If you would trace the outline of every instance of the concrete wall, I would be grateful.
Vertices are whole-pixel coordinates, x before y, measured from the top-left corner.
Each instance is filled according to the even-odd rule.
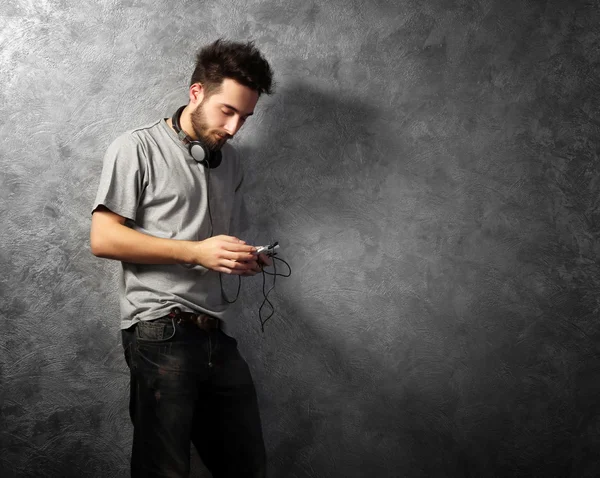
[[[256,379],[272,477],[366,477],[599,476],[599,266],[600,16],[597,1],[443,0],[194,1],[18,0],[0,5],[0,270],[0,475],[7,477],[127,477],[131,429],[127,414],[128,376],[118,339],[117,263],[95,258],[89,252],[90,213],[105,148],[120,132],[170,114],[185,101],[195,50],[218,37],[255,40],[276,71],[277,94],[265,99],[234,142],[244,153],[251,227],[243,239],[260,244],[277,239],[294,275],[278,281],[272,297],[277,313],[260,333],[261,278],[245,279],[241,305],[232,309],[230,325]],[[207,476],[194,456],[194,477]]]

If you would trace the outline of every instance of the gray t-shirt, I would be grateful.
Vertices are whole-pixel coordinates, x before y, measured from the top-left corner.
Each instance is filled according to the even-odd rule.
[[[109,147],[105,155],[99,187],[93,210],[102,204],[113,212],[125,217],[127,226],[149,235],[170,239],[200,241],[209,237],[211,226],[208,205],[212,217],[213,235],[232,234],[233,226],[243,219],[241,187],[243,175],[239,159],[233,147],[227,143],[222,150],[223,160],[217,168],[209,170],[194,160],[165,120],[161,119],[155,123],[132,130],[120,136]],[[218,273],[199,266],[181,264],[165,265],[151,265],[122,262],[120,291],[121,328],[127,328],[141,320],[151,320],[166,315],[175,305],[185,311],[204,313],[223,319],[228,304],[223,300]],[[211,193],[207,198],[208,185]]]

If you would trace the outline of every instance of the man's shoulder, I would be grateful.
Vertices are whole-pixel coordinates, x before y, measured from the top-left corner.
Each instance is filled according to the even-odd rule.
[[[123,133],[122,136],[140,139],[155,137],[162,132],[162,127],[161,123],[164,121],[162,118],[151,123],[145,124],[128,130]]]
[[[142,149],[146,149],[154,143],[161,141],[161,136],[164,136],[164,132],[161,124],[162,118],[153,122],[125,130],[112,141],[111,148],[119,148],[123,147],[136,148],[142,147]]]

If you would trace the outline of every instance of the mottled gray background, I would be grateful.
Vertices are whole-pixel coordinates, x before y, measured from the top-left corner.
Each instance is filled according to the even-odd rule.
[[[265,100],[234,142],[245,154],[249,208],[254,223],[243,239],[259,244],[279,239],[294,276],[278,280],[273,299],[277,312],[262,334],[258,323],[261,278],[245,279],[242,305],[231,311],[231,328],[256,377],[272,477],[590,477],[600,475],[599,285],[600,7],[598,1],[472,0],[281,1],[19,0],[0,6],[0,237],[1,303],[0,328],[0,473],[2,477],[127,477],[131,431],[127,413],[128,377],[119,342],[116,289],[117,263],[94,258],[89,251],[90,213],[105,148],[122,131],[168,115],[185,101],[195,50],[218,37],[255,40],[276,71],[278,94]],[[194,456],[195,478],[208,476]]]

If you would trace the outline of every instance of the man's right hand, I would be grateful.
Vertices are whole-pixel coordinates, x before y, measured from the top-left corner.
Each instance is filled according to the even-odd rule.
[[[256,247],[248,245],[243,241],[233,236],[219,235],[194,243],[192,246],[193,261],[209,269],[228,274],[239,275],[250,275],[255,268],[257,257],[255,253]]]

